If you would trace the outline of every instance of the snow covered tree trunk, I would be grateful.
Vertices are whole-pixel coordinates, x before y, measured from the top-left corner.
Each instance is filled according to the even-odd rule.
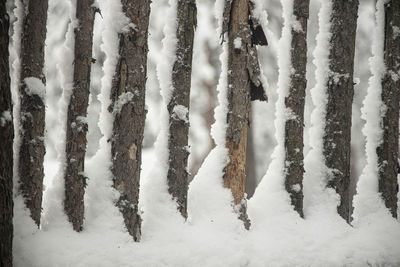
[[[382,80],[382,101],[385,107],[385,111],[383,115],[382,122],[383,137],[381,143],[377,149],[379,172],[379,191],[382,195],[386,206],[390,211],[394,217],[397,217],[397,204],[398,182],[397,177],[398,173],[399,141],[399,112],[400,68],[400,0],[391,0],[385,4],[385,25],[384,58],[386,70]]]
[[[20,190],[25,200],[25,204],[30,211],[32,218],[39,227],[40,223],[44,172],[43,162],[45,153],[44,139],[45,117],[45,85],[44,62],[44,50],[46,34],[46,28],[48,0],[36,1],[31,1],[24,1],[25,5],[25,15],[23,23],[23,29],[21,41],[21,49],[20,53],[21,61],[21,68],[19,88],[20,100],[20,121],[21,127],[20,132],[21,138],[18,169],[19,170]]]
[[[348,222],[350,217],[349,210],[350,158],[351,125],[352,111],[352,103],[354,92],[353,73],[354,65],[355,43],[358,8],[358,0],[347,1],[337,0],[332,0],[332,9],[330,19],[330,26],[329,71],[326,84],[328,97],[326,107],[326,117],[325,134],[323,138],[323,153],[326,165],[330,171],[327,186],[336,190],[340,197],[340,203],[337,209],[339,214]]]
[[[285,108],[291,111],[291,116],[295,119],[287,119],[285,123],[285,162],[286,166],[285,179],[285,186],[291,197],[291,203],[296,211],[303,217],[303,198],[302,183],[304,170],[303,141],[305,92],[307,84],[306,76],[307,54],[307,26],[309,10],[309,0],[294,0],[293,5],[293,19],[297,20],[297,28],[291,27],[292,40],[291,41],[290,60],[292,68],[290,76],[289,89],[288,95],[285,99]]]
[[[65,193],[64,208],[69,220],[72,224],[75,231],[81,231],[84,217],[84,190],[86,183],[86,178],[84,175],[84,162],[87,142],[86,137],[88,129],[87,119],[86,119],[90,87],[90,77],[92,57],[93,29],[94,19],[96,10],[93,6],[94,0],[78,0],[76,3],[76,17],[79,23],[74,32],[75,34],[73,84],[73,89],[68,109],[66,132],[66,159],[67,161],[65,175]]]
[[[13,258],[12,253],[13,225],[13,135],[14,135],[12,119],[12,107],[10,86],[9,63],[9,18],[6,11],[6,1],[0,1],[0,52],[1,56],[0,63],[0,152],[0,238],[0,266],[11,267]]]
[[[177,39],[176,54],[176,60],[173,65],[172,76],[173,89],[170,102],[168,103],[169,121],[169,136],[168,140],[169,156],[168,182],[169,192],[176,200],[178,204],[178,208],[183,217],[187,218],[187,208],[188,174],[187,168],[189,152],[188,145],[189,125],[188,116],[190,101],[191,75],[192,67],[193,43],[196,24],[196,4],[195,0],[177,0],[177,24],[176,35]]]
[[[111,141],[112,171],[114,178],[114,186],[120,195],[117,205],[123,215],[125,224],[129,232],[133,237],[135,241],[139,241],[141,233],[141,220],[138,210],[139,186],[140,176],[142,144],[146,113],[145,104],[145,90],[147,70],[147,63],[148,43],[147,43],[150,7],[150,0],[142,0],[133,2],[128,0],[122,0],[122,10],[132,23],[123,33],[119,34],[120,39],[119,50],[119,58],[112,84],[111,92],[112,104],[110,111],[114,116],[114,120]]]

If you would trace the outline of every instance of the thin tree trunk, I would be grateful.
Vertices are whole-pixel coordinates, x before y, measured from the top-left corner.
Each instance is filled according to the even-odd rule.
[[[386,71],[382,81],[382,100],[386,108],[386,112],[383,116],[383,121],[382,125],[383,133],[383,137],[382,142],[377,149],[379,172],[379,191],[382,195],[386,206],[390,211],[394,217],[397,217],[397,204],[398,182],[397,177],[398,173],[399,141],[399,116],[400,64],[400,0],[392,0],[385,4],[385,28],[384,59],[386,66]]]
[[[257,185],[256,172],[256,165],[255,150],[254,135],[253,128],[249,124],[248,129],[247,147],[246,154],[246,175],[245,188],[245,192],[247,195],[247,199],[250,199],[253,195],[255,191]],[[250,107],[250,122],[252,119],[252,110]]]
[[[13,258],[12,253],[13,225],[13,139],[12,107],[10,86],[9,65],[9,18],[6,11],[6,1],[0,1],[0,53],[1,57],[0,62],[0,152],[0,238],[0,266],[5,267],[11,267]]]
[[[292,37],[290,54],[291,60],[292,72],[291,70],[289,93],[285,100],[285,107],[291,110],[294,119],[288,119],[285,123],[285,162],[286,166],[285,179],[285,186],[290,195],[292,204],[301,217],[303,217],[303,175],[304,171],[303,152],[304,143],[303,139],[304,123],[304,114],[305,94],[307,83],[306,76],[307,54],[307,26],[309,11],[309,0],[294,0],[293,5],[293,15],[301,26],[301,29],[296,29],[292,27],[291,32]]]
[[[326,109],[326,117],[325,134],[323,140],[323,154],[325,158],[326,165],[330,171],[327,186],[336,190],[340,197],[340,203],[337,208],[339,214],[348,222],[350,218],[349,209],[350,160],[350,153],[352,106],[352,102],[354,93],[353,74],[358,5],[358,0],[347,1],[337,0],[332,0],[331,27],[330,47],[329,54],[329,71],[327,83],[328,98]]]
[[[114,116],[113,131],[111,141],[112,167],[112,171],[114,178],[114,187],[119,191],[120,195],[117,205],[123,215],[125,224],[129,232],[133,237],[135,241],[139,241],[141,233],[141,219],[138,210],[139,184],[140,176],[142,144],[146,112],[145,107],[145,90],[147,70],[147,61],[148,45],[147,41],[150,7],[150,0],[139,0],[134,2],[127,0],[122,0],[122,9],[125,14],[135,26],[120,34],[119,54],[120,56],[116,69],[112,84],[111,95],[113,104],[109,107]]]
[[[27,12],[23,22],[23,30],[21,42],[21,68],[19,92],[20,96],[20,113],[21,127],[20,132],[21,138],[21,142],[19,154],[19,166],[20,190],[31,213],[32,218],[39,227],[40,223],[43,185],[44,170],[43,161],[45,153],[44,138],[45,116],[45,102],[44,104],[45,90],[44,59],[44,49],[46,34],[46,25],[48,4],[47,0],[36,1],[30,0],[25,8]]]
[[[66,156],[67,164],[65,174],[65,193],[64,208],[69,220],[72,224],[75,231],[81,231],[83,226],[84,212],[84,190],[86,183],[86,178],[84,172],[86,146],[87,142],[86,135],[88,130],[87,117],[87,111],[90,87],[90,79],[92,56],[93,29],[95,13],[94,0],[78,0],[76,3],[76,18],[80,23],[75,29],[74,66],[73,79],[74,83],[73,90],[68,108],[66,132]]]
[[[188,148],[189,120],[188,122],[190,98],[191,77],[194,33],[196,25],[196,17],[197,13],[195,0],[177,0],[177,25],[176,36],[178,40],[176,50],[176,60],[173,66],[172,75],[173,90],[171,99],[168,104],[169,120],[169,137],[168,141],[169,155],[168,184],[169,188],[169,192],[176,200],[178,204],[178,208],[183,217],[187,218],[187,204],[188,176],[187,165],[189,153]]]

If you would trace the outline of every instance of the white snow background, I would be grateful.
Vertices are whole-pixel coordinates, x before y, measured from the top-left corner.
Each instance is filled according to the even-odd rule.
[[[352,227],[336,214],[337,195],[324,188],[323,171],[320,147],[323,108],[325,99],[323,81],[326,64],[327,34],[318,32],[318,27],[328,27],[329,0],[310,0],[308,84],[306,109],[304,206],[306,219],[301,219],[292,209],[282,181],[282,124],[285,117],[282,100],[287,92],[285,88],[290,65],[287,51],[290,38],[290,27],[294,25],[291,16],[291,1],[283,0],[282,8],[277,0],[256,0],[256,12],[262,19],[270,46],[258,49],[263,70],[269,81],[269,103],[255,103],[253,120],[259,172],[262,179],[253,198],[248,201],[248,211],[252,226],[247,232],[231,206],[232,198],[230,191],[222,186],[222,172],[227,160],[224,138],[225,120],[227,104],[224,100],[226,77],[219,77],[218,94],[219,105],[215,110],[216,123],[211,130],[216,146],[208,155],[190,185],[188,199],[189,218],[184,222],[167,192],[166,177],[166,115],[160,89],[166,102],[171,88],[168,73],[174,54],[174,12],[169,11],[169,5],[175,5],[176,0],[154,0],[151,6],[148,65],[147,100],[148,112],[146,123],[140,193],[140,208],[143,213],[142,238],[141,243],[135,243],[124,228],[122,217],[114,204],[117,194],[112,188],[108,139],[111,131],[112,119],[108,111],[110,85],[118,54],[118,34],[129,23],[121,12],[119,1],[101,0],[97,2],[103,14],[96,16],[93,53],[97,61],[92,67],[91,94],[89,112],[88,150],[85,171],[89,178],[85,196],[85,214],[84,231],[75,233],[63,213],[63,165],[65,109],[71,83],[71,74],[74,18],[74,1],[50,0],[46,46],[46,92],[35,82],[30,83],[31,93],[39,93],[46,98],[46,134],[45,187],[41,228],[37,229],[23,205],[21,198],[15,193],[14,220],[14,263],[16,267],[94,266],[211,266],[400,266],[400,223],[391,217],[379,198],[376,187],[376,168],[373,155],[374,147],[379,140],[378,118],[379,98],[379,78],[383,69],[380,59],[382,51],[382,31],[378,30],[372,35],[376,16],[378,25],[382,26],[382,0],[378,0],[378,10],[375,15],[373,0],[360,1],[355,72],[361,80],[356,87],[353,120],[354,152],[357,156],[355,170],[360,176],[354,204],[355,220]],[[196,134],[191,135],[191,153],[198,155],[206,154],[208,132],[201,118],[201,94],[200,79],[213,81],[215,72],[204,57],[203,41],[207,40],[212,47],[219,47],[219,41],[214,13],[222,14],[223,0],[198,0],[198,27],[196,33],[193,63],[192,102],[189,117],[192,127],[196,127]],[[20,25],[21,5],[10,13],[14,26],[13,42],[11,48],[15,110],[16,115],[18,107],[16,92]],[[221,70],[226,69],[226,53],[221,50]],[[370,71],[365,59],[371,56],[372,38],[373,45]],[[365,123],[363,132],[367,142],[366,149],[360,132]],[[368,90],[363,109],[361,118],[360,106]],[[164,34],[169,34],[163,42]]]

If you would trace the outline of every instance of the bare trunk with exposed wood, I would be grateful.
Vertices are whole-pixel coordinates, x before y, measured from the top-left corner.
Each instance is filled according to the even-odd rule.
[[[0,266],[5,267],[11,267],[13,262],[12,248],[13,234],[13,138],[14,134],[12,116],[12,106],[10,85],[9,60],[9,18],[6,11],[6,1],[0,1],[0,8],[0,89],[0,162]]]
[[[386,108],[386,111],[382,119],[382,123],[383,135],[382,142],[377,149],[379,172],[379,192],[381,193],[386,206],[390,211],[394,217],[397,217],[398,170],[399,144],[399,103],[400,97],[399,93],[400,87],[400,0],[391,0],[385,4],[385,23],[384,58],[386,69],[382,82],[382,100]]]
[[[330,20],[331,24],[330,31],[331,32],[329,54],[329,72],[326,85],[328,97],[326,109],[326,117],[325,134],[323,138],[323,154],[325,158],[326,165],[330,171],[328,175],[328,182],[327,186],[334,189],[340,197],[340,203],[337,209],[339,214],[348,222],[350,218],[349,203],[350,165],[352,104],[354,92],[353,74],[354,66],[355,42],[359,0],[346,1],[338,0],[332,0],[332,11]]]
[[[119,49],[119,59],[114,76],[111,90],[112,106],[108,107],[114,116],[113,131],[111,140],[112,171],[114,178],[114,187],[120,194],[117,206],[123,214],[125,224],[128,231],[135,241],[139,241],[141,234],[141,218],[138,209],[139,188],[140,176],[142,144],[146,113],[145,104],[145,90],[147,74],[148,32],[150,5],[151,0],[140,0],[136,1],[122,0],[122,9],[125,14],[135,26],[128,29],[119,35],[120,40]]]
[[[43,162],[45,153],[44,139],[45,117],[45,105],[44,101],[45,89],[44,58],[44,51],[46,35],[46,28],[48,0],[35,1],[31,0],[23,3],[29,3],[24,7],[27,12],[23,20],[23,25],[20,56],[21,58],[21,68],[19,89],[20,99],[20,122],[21,126],[20,131],[21,141],[19,152],[19,163],[18,168],[19,172],[20,190],[24,198],[26,206],[30,211],[32,218],[39,227],[40,223],[44,172]]]
[[[194,33],[196,25],[196,4],[195,0],[177,0],[177,24],[176,35],[177,39],[176,54],[176,60],[173,65],[172,76],[173,90],[170,102],[168,103],[169,121],[169,136],[168,140],[169,156],[168,182],[169,192],[178,204],[178,208],[183,217],[187,218],[187,207],[188,175],[187,167],[189,152],[188,145],[189,123],[189,114],[191,77]]]

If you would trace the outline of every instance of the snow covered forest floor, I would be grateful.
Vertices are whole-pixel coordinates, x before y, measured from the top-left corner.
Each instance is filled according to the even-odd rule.
[[[46,97],[46,129],[45,186],[41,228],[37,229],[24,206],[20,196],[15,196],[14,211],[14,263],[16,267],[93,266],[190,266],[231,267],[286,266],[400,266],[400,225],[380,203],[367,202],[359,204],[361,208],[351,226],[336,213],[337,197],[329,190],[321,190],[323,182],[318,180],[318,173],[307,174],[304,183],[305,204],[304,209],[305,219],[300,218],[290,205],[290,200],[279,180],[274,179],[273,151],[276,144],[274,123],[277,99],[279,39],[282,31],[282,11],[278,0],[259,1],[268,13],[268,48],[259,49],[261,65],[268,80],[269,103],[254,103],[253,117],[257,180],[259,184],[254,195],[246,204],[251,225],[250,230],[246,231],[232,205],[232,193],[222,186],[222,167],[226,160],[224,148],[217,146],[207,155],[210,145],[209,134],[203,115],[209,108],[202,84],[208,82],[217,86],[219,74],[204,55],[206,51],[217,51],[217,62],[221,48],[215,29],[214,0],[198,0],[198,28],[196,32],[193,65],[190,119],[191,128],[190,139],[191,150],[190,167],[194,164],[196,157],[205,160],[189,186],[188,201],[188,220],[184,221],[167,191],[166,181],[162,179],[165,168],[163,164],[165,137],[159,135],[162,110],[157,65],[164,60],[162,52],[163,27],[166,21],[167,0],[153,0],[150,23],[147,93],[146,98],[148,109],[145,132],[139,205],[142,212],[142,240],[136,244],[126,230],[121,214],[114,204],[117,194],[112,188],[108,142],[102,135],[105,126],[101,108],[104,70],[102,65],[105,61],[105,41],[103,17],[96,16],[94,35],[94,56],[97,60],[92,69],[91,97],[88,118],[89,125],[86,173],[88,180],[85,196],[85,213],[84,230],[79,233],[74,232],[63,211],[62,205],[63,187],[60,149],[63,133],[63,111],[62,88],[65,84],[63,73],[69,55],[65,45],[70,6],[68,0],[50,0],[46,49],[47,92]],[[352,170],[356,182],[366,165],[365,142],[361,130],[365,123],[361,118],[361,106],[366,94],[371,73],[368,63],[371,53],[372,36],[370,32],[374,25],[374,0],[360,1],[355,73],[358,80],[353,107],[352,151],[354,160]],[[318,29],[318,13],[321,1],[312,0],[310,8],[308,79],[306,102],[305,156],[310,150],[311,113],[314,108],[310,91],[316,84],[314,54]],[[318,169],[318,159],[307,157],[306,170]],[[357,184],[353,180],[352,190],[355,194]]]

